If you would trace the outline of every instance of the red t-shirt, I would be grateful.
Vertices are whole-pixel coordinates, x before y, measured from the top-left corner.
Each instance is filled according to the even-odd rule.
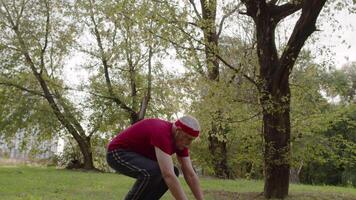
[[[119,148],[124,149],[135,152],[149,158],[153,160],[157,160],[155,153],[154,147],[158,147],[164,152],[170,155],[177,153],[177,155],[181,157],[185,157],[189,156],[189,152],[187,148],[185,148],[182,150],[177,149],[174,143],[174,139],[172,133],[172,123],[170,122],[159,119],[145,119],[140,121],[129,127],[120,133],[109,143],[108,147],[108,151],[114,150]]]

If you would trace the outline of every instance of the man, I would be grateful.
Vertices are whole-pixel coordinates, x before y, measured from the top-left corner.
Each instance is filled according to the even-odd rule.
[[[153,200],[160,199],[168,189],[176,200],[187,200],[187,197],[178,180],[178,169],[173,165],[172,156],[175,152],[185,179],[191,190],[197,200],[202,200],[203,196],[198,177],[193,169],[189,154],[188,148],[192,141],[200,134],[200,127],[198,122],[193,116],[183,116],[174,123],[158,119],[146,119],[136,123],[120,133],[108,145],[107,161],[110,167],[123,174],[137,179],[132,188],[126,196],[125,200]]]

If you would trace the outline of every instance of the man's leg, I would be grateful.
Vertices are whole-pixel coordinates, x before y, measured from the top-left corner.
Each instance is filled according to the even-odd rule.
[[[151,200],[158,200],[167,192],[168,188],[168,187],[165,182],[162,176],[158,179],[156,179],[157,183],[155,183],[155,188],[154,192],[148,192],[144,199]],[[176,176],[178,177],[179,175],[179,171],[177,167],[174,167],[174,171]]]
[[[128,200],[151,200],[158,199],[167,191],[167,187],[163,179],[159,168],[158,163],[143,156],[133,152],[129,152],[124,150],[118,150],[107,153],[107,158],[108,164],[114,169],[119,172],[123,174],[137,179],[131,190],[130,190],[125,199]],[[154,194],[156,196],[150,196]]]

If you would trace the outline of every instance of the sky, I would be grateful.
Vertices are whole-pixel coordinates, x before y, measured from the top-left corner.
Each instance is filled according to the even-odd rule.
[[[356,61],[356,14],[351,14],[347,12],[338,12],[335,17],[340,23],[341,27],[336,27],[326,23],[325,25],[321,27],[322,31],[320,34],[321,38],[319,42],[318,42],[313,46],[317,46],[321,47],[325,46],[330,47],[330,50],[336,55],[332,59],[335,63],[336,67],[339,68],[343,65],[349,62]],[[332,30],[335,28],[335,31]]]

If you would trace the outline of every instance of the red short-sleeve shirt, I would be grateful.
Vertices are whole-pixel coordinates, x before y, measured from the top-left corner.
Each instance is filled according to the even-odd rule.
[[[189,152],[187,148],[185,148],[182,150],[177,149],[174,143],[174,139],[172,133],[172,123],[170,122],[159,119],[145,119],[140,121],[129,127],[120,133],[109,143],[108,148],[108,152],[119,148],[124,149],[135,152],[149,158],[153,160],[157,160],[155,153],[154,147],[158,147],[164,152],[170,155],[177,153],[177,155],[181,157],[185,157],[189,156]]]

